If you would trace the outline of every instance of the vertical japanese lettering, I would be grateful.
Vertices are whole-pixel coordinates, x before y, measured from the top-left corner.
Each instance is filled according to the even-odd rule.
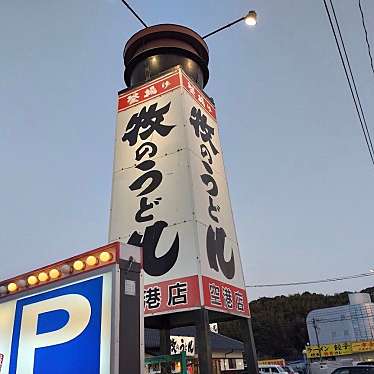
[[[214,162],[214,158],[220,153],[214,144],[215,129],[208,124],[207,117],[200,110],[193,106],[191,109],[189,121],[194,130],[194,133],[197,138],[201,139],[200,152],[203,159],[202,162],[205,172],[200,175],[201,181],[205,185],[208,196],[208,206],[207,211],[212,223],[207,229],[206,238],[206,247],[208,260],[210,268],[218,272],[221,271],[227,279],[232,279],[235,274],[235,262],[233,249],[230,258],[227,262],[224,255],[226,235],[224,228],[220,227],[219,214],[221,210],[219,205],[215,201],[219,194],[219,187],[215,179],[212,166]]]
[[[157,191],[162,182],[163,178],[162,172],[157,170],[156,161],[152,159],[157,155],[157,145],[152,141],[147,140],[155,133],[162,137],[167,137],[176,125],[164,125],[165,117],[170,108],[171,102],[160,108],[157,108],[158,103],[154,103],[148,107],[144,106],[138,113],[133,114],[128,122],[124,133],[122,137],[122,141],[131,147],[136,145],[141,142],[135,152],[135,157],[136,161],[141,162],[135,168],[142,173],[127,187],[132,191],[137,193],[135,197],[139,197],[139,208],[134,217],[135,221],[139,223],[144,223],[149,222],[149,225],[144,228],[143,236],[134,230],[127,243],[143,247],[144,271],[150,275],[155,276],[159,276],[168,272],[174,265],[177,260],[179,252],[179,236],[177,232],[170,248],[163,256],[157,257],[156,252],[157,246],[164,230],[168,225],[167,221],[159,220],[152,223],[154,220],[153,210],[162,202],[163,196],[158,196],[150,199],[148,195],[153,192]],[[156,308],[155,297],[155,291],[151,294],[147,293],[149,309]],[[144,94],[148,97],[157,93],[156,88],[152,86]],[[152,295],[153,299],[149,300]]]

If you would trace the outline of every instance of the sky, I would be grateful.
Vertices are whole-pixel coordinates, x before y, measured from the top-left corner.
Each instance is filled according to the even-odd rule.
[[[253,8],[258,14],[258,25],[253,29],[242,23],[207,39],[210,51],[210,80],[204,91],[215,100],[227,175],[246,283],[257,284],[311,280],[366,272],[374,266],[373,194],[374,172],[340,62],[322,0],[182,1],[160,0],[156,2],[139,0],[130,2],[148,24],[175,23],[184,25],[204,34],[245,14]],[[122,51],[126,40],[142,27],[119,0],[102,0],[26,1],[14,0],[0,2],[0,158],[1,172],[0,197],[0,279],[4,279],[99,246],[107,243],[111,190],[117,91],[124,88]],[[357,0],[334,1],[369,127],[374,137],[374,75],[371,71]],[[347,281],[298,287],[248,288],[249,299],[308,291],[332,294],[346,290],[357,290],[374,285],[374,276]],[[374,1],[362,0],[370,39],[374,50]]]

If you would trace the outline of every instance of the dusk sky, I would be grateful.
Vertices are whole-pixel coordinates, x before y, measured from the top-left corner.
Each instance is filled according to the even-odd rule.
[[[251,29],[243,22],[206,40],[210,50],[210,80],[205,90],[215,100],[228,181],[245,276],[247,285],[310,280],[367,272],[374,267],[374,167],[371,163],[325,11],[321,0],[149,1],[129,1],[148,24],[179,23],[204,34],[245,14],[253,8],[258,14],[258,25]],[[122,54],[125,41],[142,27],[119,0],[101,0],[27,1],[13,0],[0,3],[0,158],[1,172],[0,195],[0,280],[105,244],[108,239],[117,91],[124,88]],[[334,0],[335,6],[368,124],[374,140],[374,75],[371,69],[357,0]],[[347,281],[296,287],[248,289],[249,299],[306,291],[328,293],[360,289],[374,285],[374,276]],[[370,41],[374,50],[374,0],[362,0]]]

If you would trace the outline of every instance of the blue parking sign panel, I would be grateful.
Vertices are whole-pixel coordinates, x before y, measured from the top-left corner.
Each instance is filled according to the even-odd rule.
[[[102,374],[110,372],[111,312],[111,272],[100,275],[42,292],[0,304],[0,352],[3,356],[3,366],[0,373],[13,374],[42,374],[51,373],[58,374],[63,373]]]

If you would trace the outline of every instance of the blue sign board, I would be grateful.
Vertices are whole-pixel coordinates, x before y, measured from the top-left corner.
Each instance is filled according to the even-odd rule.
[[[26,296],[21,298],[0,303],[0,355],[3,355],[3,363],[0,374],[44,374],[48,373],[59,374],[65,373],[102,374],[110,372],[111,323],[111,303],[112,281],[110,272],[96,276],[49,290]]]

